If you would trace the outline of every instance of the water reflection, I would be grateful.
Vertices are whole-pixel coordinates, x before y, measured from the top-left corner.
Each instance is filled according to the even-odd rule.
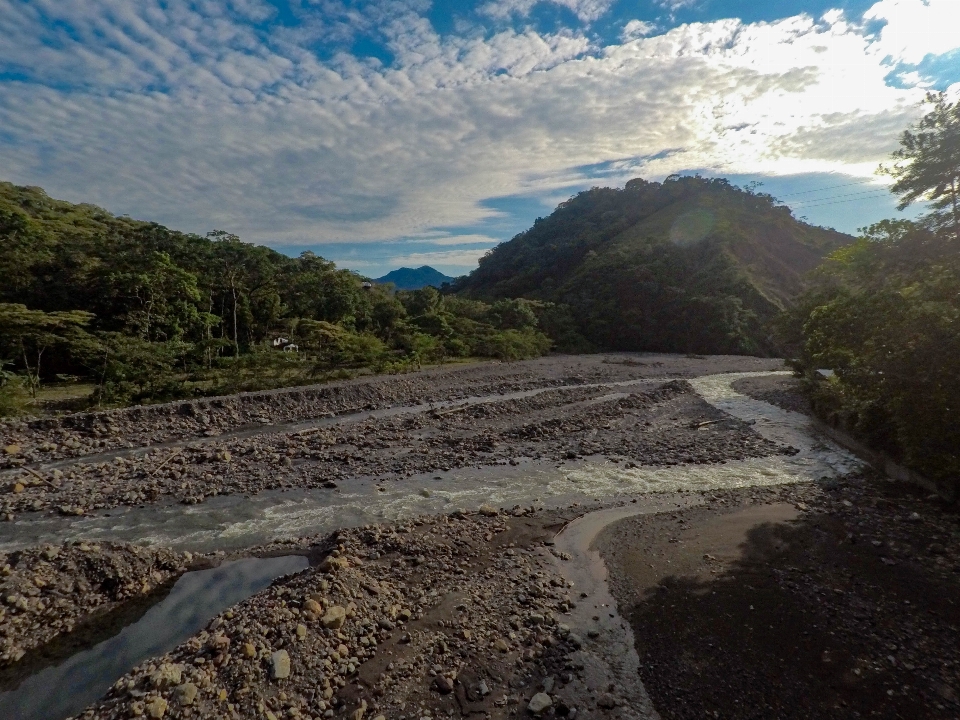
[[[77,713],[104,694],[116,680],[145,659],[165,653],[197,632],[214,616],[266,587],[277,577],[304,569],[309,563],[301,555],[266,559],[246,559],[224,564],[217,568],[187,573],[179,579],[167,597],[149,610],[139,620],[111,638],[75,655],[59,666],[48,668],[26,679],[14,690],[0,694],[0,717],[21,720],[59,720]]]

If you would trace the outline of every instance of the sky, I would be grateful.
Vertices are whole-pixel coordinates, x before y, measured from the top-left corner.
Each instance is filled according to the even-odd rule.
[[[219,228],[293,255],[308,249],[372,278],[399,266],[431,265],[453,276],[470,271],[489,248],[513,236],[575,193],[594,186],[621,186],[634,176],[658,181],[673,173],[726,177],[738,184],[757,182],[808,221],[848,232],[899,212],[875,169],[896,147],[900,132],[921,115],[920,102],[929,89],[960,97],[960,0],[478,0],[70,0],[0,0],[0,180],[43,187],[50,195],[200,234]]]

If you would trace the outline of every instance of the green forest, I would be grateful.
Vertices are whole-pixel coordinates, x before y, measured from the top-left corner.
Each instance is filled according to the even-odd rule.
[[[769,334],[769,324],[805,287],[805,277],[828,253],[854,241],[853,237],[798,221],[773,196],[734,186],[723,179],[671,176],[661,183],[633,179],[623,189],[593,188],[561,204],[549,217],[537,220],[529,230],[500,245],[482,259],[477,270],[454,284],[456,292],[487,301],[516,296],[566,307],[573,330],[595,347],[617,350],[710,353],[777,354],[777,348]]]
[[[43,385],[80,379],[93,386],[88,403],[116,405],[300,384],[362,371],[391,372],[467,357],[515,359],[539,355],[548,350],[551,341],[538,328],[538,314],[550,313],[546,305],[510,299],[490,304],[441,295],[434,287],[394,293],[390,286],[376,285],[311,253],[292,258],[218,230],[204,237],[172,231],[161,225],[114,216],[97,207],[53,200],[40,189],[1,183],[0,188],[0,277],[0,414],[26,413]],[[287,352],[273,346],[280,337],[297,346],[297,352]]]
[[[904,131],[892,165],[880,168],[896,180],[891,189],[899,197],[901,210],[920,199],[926,201],[926,211],[917,221],[889,220],[866,227],[857,242],[832,254],[814,274],[812,285],[779,320],[781,344],[806,379],[818,414],[936,481],[945,497],[956,497],[960,479],[960,230],[960,103],[947,103],[943,95],[928,96],[928,111],[916,126]],[[834,376],[823,381],[817,369],[833,369]]]

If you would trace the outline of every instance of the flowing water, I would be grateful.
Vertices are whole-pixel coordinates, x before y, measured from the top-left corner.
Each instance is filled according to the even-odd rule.
[[[0,552],[44,542],[57,543],[81,539],[113,540],[199,551],[234,550],[277,539],[294,538],[363,524],[393,521],[414,515],[447,513],[459,508],[476,510],[482,503],[502,507],[524,506],[561,507],[576,502],[617,500],[645,493],[771,485],[831,478],[852,471],[861,465],[854,456],[815,434],[807,417],[737,393],[731,386],[737,379],[774,374],[763,372],[706,376],[690,382],[708,403],[752,425],[765,438],[799,449],[797,455],[765,457],[707,465],[626,468],[600,457],[562,464],[529,460],[516,465],[458,469],[383,483],[368,477],[345,482],[340,489],[268,491],[254,496],[220,496],[206,500],[202,505],[156,504],[143,507],[117,508],[80,517],[44,516],[0,524]]]
[[[460,469],[382,484],[373,479],[358,479],[337,490],[300,490],[265,492],[252,497],[222,495],[195,507],[176,504],[116,509],[78,518],[43,517],[0,524],[0,549],[6,550],[42,542],[58,543],[78,539],[117,540],[201,551],[233,550],[283,538],[299,537],[367,523],[390,521],[421,514],[446,513],[458,508],[475,509],[481,505],[561,507],[576,502],[627,500],[648,493],[758,486],[828,479],[854,470],[861,465],[854,456],[816,435],[806,417],[742,395],[731,387],[737,379],[773,374],[762,372],[707,376],[690,381],[706,402],[752,425],[765,438],[798,449],[795,455],[766,457],[708,465],[627,468],[599,458],[560,465],[529,460],[518,465]],[[144,659],[164,653],[203,627],[210,618],[268,585],[275,577],[307,567],[307,560],[296,556],[270,559],[249,559],[183,575],[167,597],[115,636],[25,680],[17,689],[0,694],[0,718],[56,720],[79,710],[104,693],[115,680]],[[578,523],[580,535],[591,526],[591,513]],[[634,385],[646,381],[613,384]]]

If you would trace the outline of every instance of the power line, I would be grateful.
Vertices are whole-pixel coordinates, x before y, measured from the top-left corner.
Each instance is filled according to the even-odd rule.
[[[873,179],[866,179],[864,180],[816,189],[783,195],[778,197],[784,198],[789,197],[794,197],[809,194],[823,192],[830,190],[836,189],[873,182]]]
[[[881,192],[885,194],[888,192],[884,189],[876,188],[876,189],[852,193],[848,193],[836,196],[830,197],[812,199],[808,201],[801,201],[796,205],[801,206],[807,205],[810,203],[819,203],[823,201],[832,200],[847,197],[853,197]]]
[[[804,211],[813,208],[829,205],[846,203],[851,202],[855,202],[861,200],[871,199],[871,197],[881,197],[886,195],[886,193],[882,193],[874,196],[851,198],[844,200],[840,200],[815,204],[815,205],[800,206],[798,209]]]

